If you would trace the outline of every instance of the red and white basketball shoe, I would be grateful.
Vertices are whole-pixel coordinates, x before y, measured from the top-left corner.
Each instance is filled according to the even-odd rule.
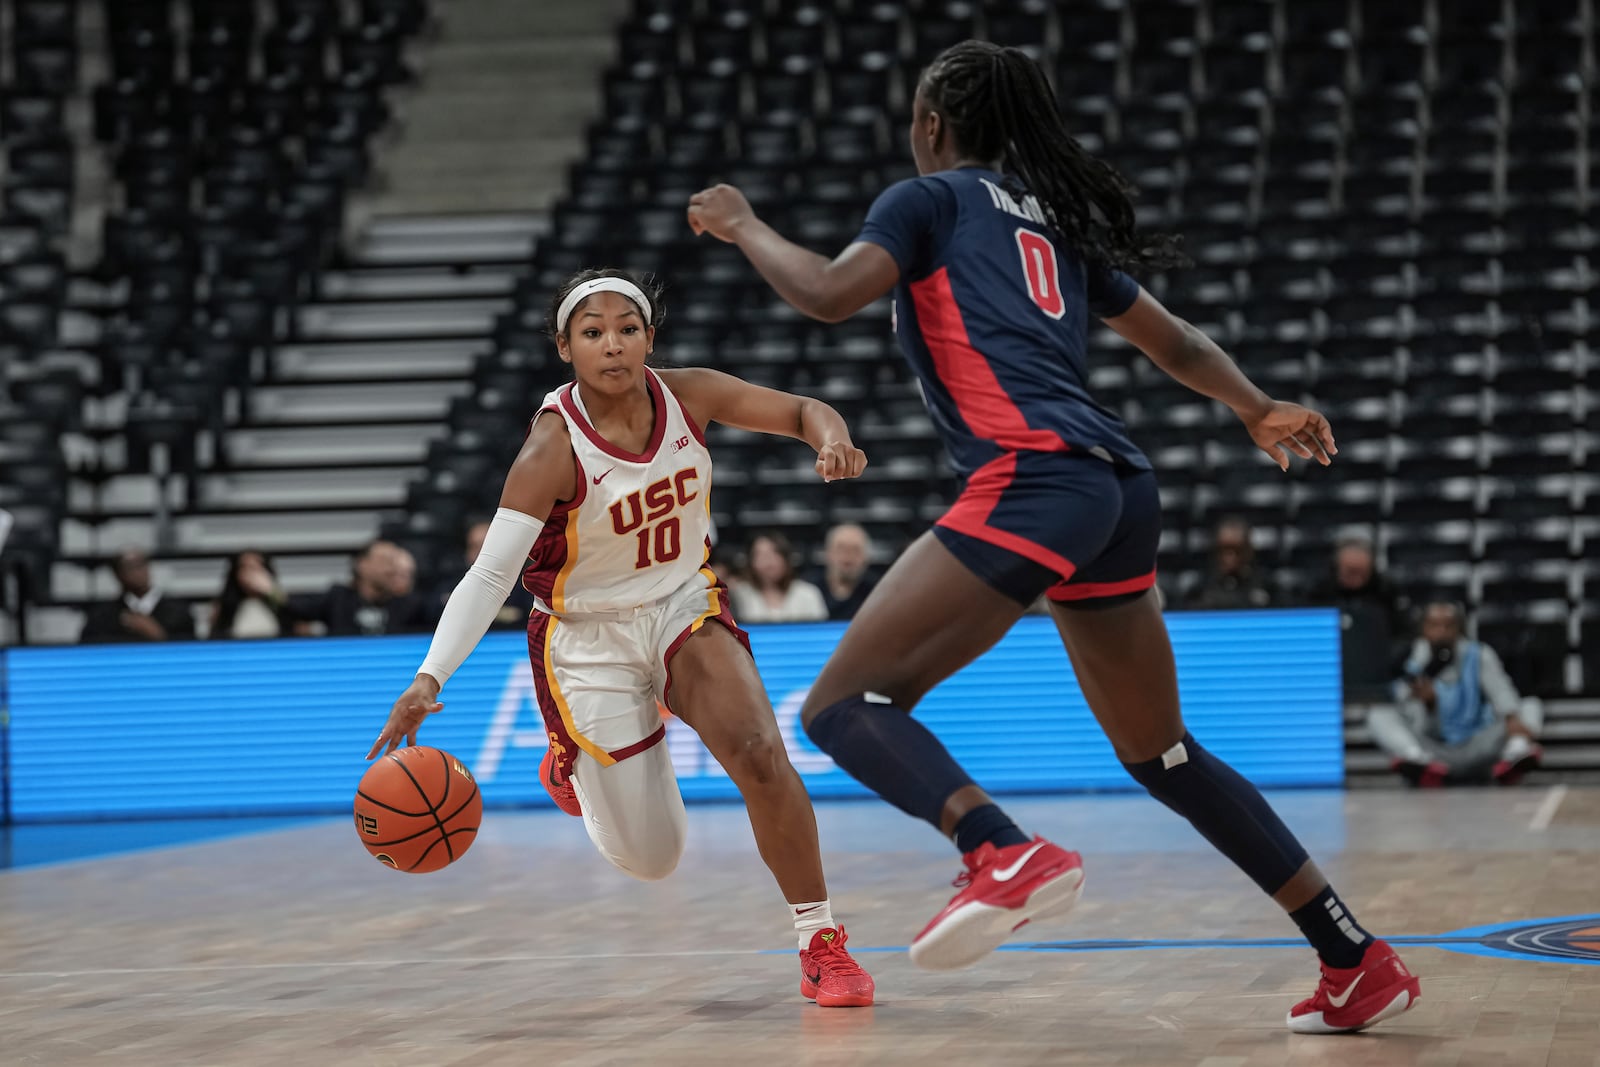
[[[1360,1030],[1408,1010],[1420,1000],[1420,980],[1412,975],[1390,946],[1382,940],[1374,940],[1366,949],[1362,962],[1356,968],[1342,969],[1321,964],[1321,978],[1314,995],[1292,1007],[1286,1019],[1287,1027],[1298,1033],[1340,1033]]]
[[[924,969],[949,970],[969,966],[1002,944],[1014,930],[1030,921],[1064,915],[1080,897],[1084,876],[1081,856],[1036,836],[1032,841],[998,849],[988,842],[962,857],[967,869],[952,883],[961,889],[917,936],[910,946],[911,961]]]
[[[559,808],[568,815],[581,817],[582,810],[573,785],[570,779],[560,774],[552,749],[547,749],[540,766],[540,781]]]
[[[845,949],[847,938],[843,926],[815,931],[808,948],[799,952],[802,974],[800,990],[803,996],[814,1001],[821,1007],[850,1007],[871,1006],[874,1000],[875,982]]]

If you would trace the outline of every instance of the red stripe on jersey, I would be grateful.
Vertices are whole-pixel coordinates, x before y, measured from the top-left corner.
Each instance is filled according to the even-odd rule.
[[[753,655],[748,634],[737,623],[732,615],[729,592],[725,584],[708,568],[703,568],[699,573],[708,582],[707,589],[708,602],[707,608],[675,637],[663,654],[662,661],[666,677],[661,702],[669,711],[673,711],[670,698],[672,683],[672,661],[685,642],[708,621],[714,621],[727,628],[743,646],[746,652]]]
[[[657,729],[644,739],[622,748],[610,751],[609,755],[618,762],[645,751],[662,741],[666,735],[666,727],[664,721]]]
[[[580,750],[578,741],[567,728],[545,676],[544,648],[548,628],[555,622],[551,616],[536,610],[531,614],[527,633],[535,696],[553,752],[555,764],[563,777],[570,776],[577,755]]]
[[[627,462],[647,463],[653,460],[664,438],[667,419],[667,409],[662,384],[653,372],[644,367],[647,386],[654,412],[654,426],[644,451],[640,453],[631,453],[612,444],[597,432],[579,408],[572,395],[576,382],[560,390],[560,401],[567,415],[596,448],[613,457]]]
[[[1070,448],[1055,432],[1029,427],[1021,410],[1000,384],[989,361],[973,347],[950,284],[947,268],[943,268],[910,286],[920,332],[932,358],[938,378],[952,398],[971,432],[1011,451],[1065,452]]]
[[[1155,583],[1156,571],[1152,570],[1146,574],[1134,578],[1116,582],[1102,583],[1061,584],[1048,591],[1048,598],[1055,601],[1072,601],[1115,596],[1148,590]]]
[[[523,588],[550,606],[555,584],[568,560],[566,529],[571,515],[583,502],[587,494],[584,468],[574,453],[573,458],[575,489],[574,496],[570,500],[558,502],[552,510],[532,549],[524,568],[522,582]]]
[[[987,525],[988,521],[1003,494],[1013,483],[1017,465],[1017,454],[1008,453],[979,468],[971,477],[955,503],[938,521],[938,525],[1006,549],[1056,572],[1066,579],[1076,572],[1076,565],[1062,556],[1019,535]]]

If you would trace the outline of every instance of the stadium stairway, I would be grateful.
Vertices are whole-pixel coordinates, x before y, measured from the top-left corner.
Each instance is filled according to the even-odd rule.
[[[536,215],[471,216],[376,220],[352,246],[341,267],[324,273],[317,298],[299,307],[284,338],[257,362],[249,384],[225,395],[222,431],[195,473],[169,477],[164,500],[155,474],[129,471],[101,480],[73,478],[52,581],[53,603],[35,614],[36,640],[72,640],[81,608],[116,591],[108,562],[123,545],[155,547],[155,581],[170,594],[195,602],[198,614],[219,589],[228,555],[249,548],[271,553],[290,594],[318,591],[348,576],[350,553],[378,534],[381,523],[405,504],[407,486],[421,475],[429,446],[444,435],[450,404],[473,391],[472,370],[488,347],[494,320],[510,308],[510,293],[543,225]]]

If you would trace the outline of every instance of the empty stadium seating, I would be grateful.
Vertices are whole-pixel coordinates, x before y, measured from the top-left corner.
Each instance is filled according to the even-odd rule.
[[[399,42],[417,25],[414,4],[365,2],[336,30],[315,5],[279,0],[250,19],[162,22],[168,4],[117,4],[114,77],[95,93],[95,130],[116,160],[120,196],[106,228],[102,277],[129,281],[105,331],[106,381],[133,382],[134,413],[105,438],[128,468],[108,469],[100,510],[65,528],[65,556],[90,567],[150,502],[144,462],[152,444],[216,440],[168,460],[184,471],[168,558],[206,562],[270,507],[299,514],[279,546],[318,574],[402,503],[387,529],[432,562],[453,557],[463,515],[492,507],[500,471],[536,397],[563,377],[540,331],[550,290],[574,268],[607,263],[660,272],[671,288],[660,351],[670,363],[716,366],[827,397],[851,419],[875,460],[861,484],[818,486],[793,446],[718,429],[717,523],[730,542],[774,525],[813,545],[827,522],[862,520],[890,554],[939,513],[953,485],[879,306],[840,326],[816,325],[790,312],[728,246],[692,238],[681,220],[686,195],[713,180],[734,181],[780,230],[826,252],[848,242],[876,191],[911,173],[903,134],[919,67],[949,42],[980,35],[1025,47],[1050,68],[1079,137],[1140,184],[1142,221],[1183,233],[1195,267],[1143,280],[1278,394],[1319,403],[1334,419],[1343,452],[1336,467],[1276,474],[1216,407],[1173,385],[1106,331],[1094,336],[1094,384],[1159,465],[1164,496],[1163,570],[1174,577],[1202,565],[1211,523],[1227,512],[1251,517],[1276,585],[1293,595],[1315,579],[1339,530],[1366,526],[1401,584],[1468,597],[1481,634],[1501,643],[1525,687],[1552,694],[1600,688],[1600,621],[1593,607],[1600,546],[1593,300],[1596,236],[1590,203],[1592,83],[1580,0],[1500,0],[1448,6],[1425,0],[1088,0],[1084,3],[640,0],[618,32],[617,63],[596,77],[605,108],[528,263],[529,226],[493,255],[456,231],[414,241],[393,227],[350,255],[345,273],[319,275],[345,190],[370,170],[364,145],[386,116],[382,87],[408,75]],[[384,492],[352,499],[330,472],[308,508],[293,479],[317,458],[387,470]],[[235,87],[241,48],[259,57],[260,74]],[[60,61],[42,60],[38,77],[60,85]]]
[[[1283,396],[1317,401],[1333,416],[1344,452],[1339,466],[1278,476],[1214,407],[1165,380],[1107,332],[1095,338],[1096,385],[1159,463],[1166,499],[1162,568],[1177,575],[1200,564],[1211,524],[1224,512],[1252,518],[1279,587],[1295,593],[1325,566],[1331,537],[1348,525],[1372,528],[1398,579],[1421,592],[1456,592],[1480,604],[1485,636],[1558,614],[1561,632],[1542,630],[1523,684],[1549,693],[1597,685],[1594,627],[1581,608],[1596,550],[1591,304],[1596,236],[1588,206],[1582,22],[1577,0],[1479,4],[1473,18],[1419,0],[1339,2],[989,2],[733,4],[641,0],[620,32],[619,62],[603,76],[606,107],[532,266],[477,373],[496,387],[458,403],[456,424],[512,434],[528,403],[501,404],[505,390],[529,398],[561,378],[535,326],[549,292],[570,269],[605,262],[661,271],[672,288],[661,348],[669,362],[726,367],[763,382],[822,393],[854,421],[876,460],[859,486],[813,486],[792,447],[720,430],[713,439],[724,475],[713,509],[725,538],[777,525],[812,543],[823,524],[861,519],[891,552],[937,515],[950,483],[888,333],[885,306],[836,328],[798,320],[727,247],[692,240],[680,221],[684,194],[715,179],[737,182],[777,228],[824,252],[848,242],[877,189],[910,173],[902,138],[919,66],[948,43],[975,35],[1024,46],[1050,66],[1079,135],[1138,182],[1145,224],[1184,232],[1197,266],[1145,283],[1224,343],[1248,371]],[[461,497],[479,460],[458,443],[437,451],[395,534],[426,542],[449,508],[492,505],[491,493]]]
[[[70,479],[57,472],[51,483],[67,501],[48,586],[50,603],[72,606],[111,591],[101,565],[126,542],[156,548],[168,587],[180,597],[214,591],[225,554],[250,545],[290,551],[285,574],[292,588],[320,587],[344,571],[344,554],[377,531],[377,507],[397,502],[369,480],[356,487],[364,464],[389,462],[372,443],[384,430],[357,426],[345,435],[367,443],[317,438],[320,424],[345,420],[348,411],[322,411],[295,392],[297,344],[320,333],[318,312],[309,309],[340,241],[346,195],[369,175],[371,140],[390,118],[386,90],[411,78],[403,46],[426,22],[425,0],[271,0],[109,0],[102,7],[107,79],[89,89],[92,135],[112,175],[98,261],[80,280],[98,367],[84,387],[93,394]],[[371,389],[366,422],[415,403],[402,386]],[[321,464],[350,444],[343,473],[283,466],[283,455],[313,453]],[[32,4],[63,9],[67,42],[74,40],[73,4]]]
[[[0,130],[6,161],[0,217],[0,507],[10,511],[16,524],[6,544],[1,607],[15,614],[19,597],[36,598],[48,593],[44,579],[66,495],[66,465],[59,436],[76,424],[83,387],[74,359],[54,351],[68,284],[65,251],[71,214],[74,174],[72,146],[66,134],[65,101],[77,82],[77,57],[73,0],[16,0],[5,48],[6,81],[0,85]]]

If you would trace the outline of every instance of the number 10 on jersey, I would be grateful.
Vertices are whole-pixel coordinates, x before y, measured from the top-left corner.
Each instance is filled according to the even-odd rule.
[[[636,570],[642,570],[656,563],[675,561],[681,553],[681,523],[676,515],[651,526],[644,526],[637,531],[638,552],[635,563]]]

